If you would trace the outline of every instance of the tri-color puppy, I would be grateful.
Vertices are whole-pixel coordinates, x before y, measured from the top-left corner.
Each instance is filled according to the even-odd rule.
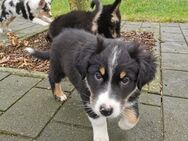
[[[153,55],[145,50],[138,44],[134,42],[125,42],[113,39],[107,39],[100,37],[98,37],[85,31],[74,29],[65,29],[62,33],[53,40],[52,46],[49,51],[50,59],[49,82],[50,82],[53,94],[59,97],[63,101],[67,98],[61,87],[61,81],[66,75],[75,87],[80,94],[82,100],[87,114],[92,125],[93,131],[93,141],[109,141],[109,137],[107,129],[107,118],[114,118],[121,116],[119,123],[119,127],[124,130],[132,128],[136,125],[139,119],[138,101],[138,97],[143,86],[155,77],[156,68],[155,59]],[[27,48],[31,55],[36,52],[31,48]]]
[[[2,2],[1,11],[2,9],[0,16],[0,33],[1,33],[6,30],[7,31],[11,31],[10,27],[9,29],[8,27],[11,22],[17,17],[20,16],[26,19],[28,19],[32,21],[34,23],[40,24],[45,26],[52,22],[51,16],[51,0],[5,0]]]
[[[97,22],[101,14],[102,10],[102,5],[100,2],[100,0],[91,0],[95,3],[96,7],[94,11],[90,11],[76,10],[70,12],[63,15],[58,16],[50,25],[47,35],[46,39],[51,42],[52,42],[53,38],[60,34],[63,29],[66,28],[72,28],[83,29],[94,34],[96,34],[98,31],[98,24]]]
[[[120,33],[121,19],[121,14],[119,9],[121,2],[121,0],[115,0],[113,4],[103,5],[103,10],[100,17],[99,16],[98,25],[98,33],[105,36],[107,38],[115,38],[120,37]],[[91,6],[92,7],[94,7],[95,4],[92,1]]]

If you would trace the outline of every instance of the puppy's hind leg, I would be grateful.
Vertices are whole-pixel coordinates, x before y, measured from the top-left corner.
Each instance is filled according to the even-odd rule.
[[[65,74],[64,76],[64,73],[62,73],[60,67],[56,65],[53,65],[53,63],[50,63],[49,79],[50,84],[51,86],[52,92],[55,98],[60,101],[64,101],[68,98],[67,97],[64,93],[61,87],[61,79],[64,78]]]

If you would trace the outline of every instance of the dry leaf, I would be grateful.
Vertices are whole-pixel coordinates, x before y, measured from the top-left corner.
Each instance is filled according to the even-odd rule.
[[[9,62],[10,56],[7,57],[3,57],[0,61],[0,64],[6,63],[8,60]]]

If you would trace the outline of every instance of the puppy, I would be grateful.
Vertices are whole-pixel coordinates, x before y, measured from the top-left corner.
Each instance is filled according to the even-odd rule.
[[[8,27],[11,22],[18,16],[22,16],[23,18],[31,20],[34,23],[40,24],[44,26],[50,25],[48,24],[53,20],[49,18],[53,15],[51,15],[51,0],[4,0],[1,7],[2,9],[2,11],[0,17],[0,32],[1,34],[4,30],[11,31],[10,27],[9,29]]]
[[[103,6],[103,10],[101,15],[98,21],[98,33],[103,35],[108,38],[115,38],[120,37],[120,33],[121,19],[121,14],[119,9],[120,3],[121,5],[121,0],[114,0],[116,1],[112,4],[106,5]],[[95,4],[92,1],[91,6],[92,7],[94,7]]]
[[[95,34],[98,30],[98,26],[97,22],[101,14],[102,10],[102,4],[98,1],[100,0],[91,0],[96,4],[96,8],[95,10],[91,12],[92,11],[84,11],[76,10],[63,15],[58,16],[50,25],[47,35],[46,39],[51,42],[52,42],[53,38],[57,36],[64,28],[74,28],[83,29]]]
[[[132,128],[136,125],[139,119],[139,113],[137,100],[143,86],[154,78],[156,69],[155,59],[152,54],[145,51],[140,45],[133,42],[124,43],[126,42],[113,39],[106,39],[101,37],[97,37],[94,35],[85,31],[74,29],[65,29],[62,33],[53,40],[52,46],[50,49],[50,59],[49,82],[50,82],[53,94],[58,97],[63,101],[67,98],[61,87],[61,81],[66,75],[75,87],[80,94],[82,100],[88,117],[92,125],[93,131],[93,141],[109,141],[109,138],[107,128],[107,118],[114,118],[121,116],[119,123],[119,127],[124,130]]]

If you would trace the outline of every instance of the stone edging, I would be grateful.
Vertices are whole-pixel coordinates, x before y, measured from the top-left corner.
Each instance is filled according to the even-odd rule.
[[[22,69],[8,68],[4,67],[0,67],[0,72],[6,72],[17,75],[22,76],[32,77],[37,78],[41,78],[42,79],[47,78],[48,74],[47,76],[47,73],[40,72],[34,71],[29,71]]]

